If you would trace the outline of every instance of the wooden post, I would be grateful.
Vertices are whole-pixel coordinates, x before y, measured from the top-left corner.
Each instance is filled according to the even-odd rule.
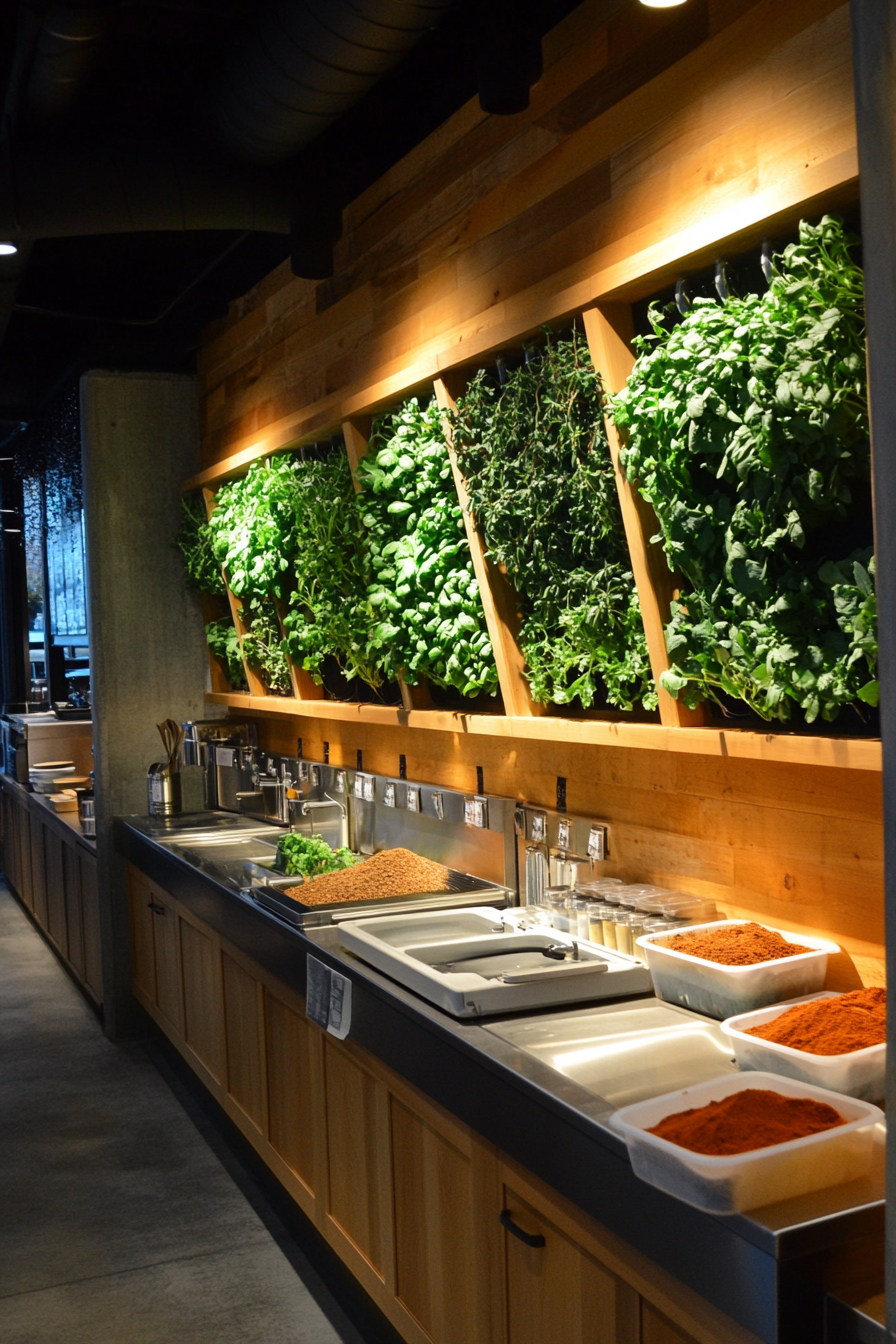
[[[360,492],[361,488],[356,475],[359,463],[368,452],[372,422],[371,417],[360,417],[343,422],[343,429],[346,451],[353,476],[356,492]],[[433,708],[431,689],[426,681],[413,686],[408,683],[399,671],[398,682],[403,709],[408,711]]]
[[[892,375],[896,359],[896,85],[896,8],[892,0],[851,0],[851,17],[861,201],[872,450],[880,693],[883,772],[885,917],[887,978],[896,983],[896,523],[896,384]],[[896,1125],[890,1123],[887,1137],[886,1278],[888,1339],[896,1337]],[[896,1072],[892,1044],[888,1052],[887,1099],[891,1117],[896,1106]],[[894,1008],[888,1013],[888,1040],[893,1040]]]
[[[619,431],[610,419],[604,419],[634,577],[639,599],[653,676],[657,687],[661,722],[665,726],[700,726],[706,721],[702,708],[691,710],[663,689],[659,680],[661,673],[669,668],[664,629],[670,615],[670,605],[677,586],[661,545],[649,540],[659,530],[656,516],[649,503],[628,481],[620,460],[621,439]],[[635,363],[630,343],[633,333],[631,308],[622,304],[603,304],[584,311],[583,317],[592,361],[607,391],[613,393],[622,389]]]
[[[225,584],[228,602],[242,652],[243,638],[247,632],[247,628],[242,620],[239,603],[230,588],[225,570],[222,565],[222,573]],[[249,664],[244,655],[243,662],[250,695],[263,697],[267,695],[267,689],[262,679]],[[214,508],[215,497],[213,491],[203,487],[202,493],[206,508],[207,517],[210,518]]]
[[[471,553],[474,570],[480,590],[486,624],[495,658],[505,714],[512,717],[529,717],[544,713],[545,707],[534,702],[524,673],[525,659],[518,642],[520,624],[519,599],[507,574],[488,558],[483,537],[472,514],[467,487],[452,444],[450,430],[446,422],[446,437],[454,479]],[[456,411],[456,400],[449,389],[444,376],[433,380],[436,400],[443,413]]]

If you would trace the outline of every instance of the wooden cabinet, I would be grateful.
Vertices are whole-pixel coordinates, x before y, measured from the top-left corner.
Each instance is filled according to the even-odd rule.
[[[553,1223],[518,1194],[512,1186],[505,1183],[502,1202],[508,1344],[541,1344],[553,1338],[591,1344],[638,1344],[638,1294],[588,1254],[578,1242],[560,1232]]]
[[[224,1041],[225,1037],[222,977],[219,942],[214,934],[181,917],[180,922],[180,943],[182,963],[183,1038],[190,1049],[218,1083],[222,1084],[226,1078]],[[173,934],[169,929],[165,936],[164,954],[168,960],[162,975],[175,975]],[[157,987],[160,982],[158,942],[157,944]]]
[[[228,1093],[260,1133],[265,1133],[267,1102],[265,1084],[266,1069],[265,1062],[264,997],[263,986],[238,962],[224,953],[222,960]]]
[[[78,868],[78,885],[80,893],[84,965],[83,979],[96,1001],[102,1003],[102,967],[99,898],[96,858],[79,847],[76,849]]]
[[[95,855],[62,819],[58,819],[36,798],[8,780],[0,783],[0,809],[3,826],[3,864],[7,881],[33,915],[35,920],[96,1003],[102,1004],[102,981],[99,906]]]
[[[390,1095],[392,1186],[394,1229],[396,1298],[431,1338],[442,1344],[490,1344],[499,1325],[500,1279],[495,1270],[499,1238],[494,1206],[494,1150],[439,1110],[416,1097]]]
[[[352,1041],[339,1042],[309,1022],[300,999],[132,867],[127,882],[132,918],[134,992],[408,1344],[715,1344],[758,1344],[752,1336],[511,1161]]]
[[[43,826],[47,904],[47,917],[46,930],[64,958],[68,959],[68,943],[63,856],[63,846],[61,837],[47,826]]]
[[[178,916],[171,900],[133,868],[129,868],[127,882],[131,924],[132,970],[135,989],[144,1005],[161,1017],[167,1029],[180,1035],[183,1021]]]

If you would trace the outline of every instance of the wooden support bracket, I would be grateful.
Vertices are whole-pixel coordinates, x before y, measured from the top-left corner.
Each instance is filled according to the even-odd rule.
[[[677,585],[660,544],[650,541],[660,528],[652,507],[628,481],[620,459],[622,441],[619,429],[606,417],[605,424],[636,587],[638,592],[653,677],[657,686],[661,724],[671,727],[691,727],[705,724],[703,709],[691,710],[663,689],[659,680],[661,673],[669,668],[664,631]],[[628,305],[607,303],[585,310],[583,316],[591,357],[607,391],[613,394],[623,388],[634,364],[631,344],[633,329],[631,309]]]
[[[512,717],[530,717],[545,713],[545,707],[533,701],[528,683],[524,675],[525,659],[518,642],[520,622],[518,597],[508,575],[487,557],[484,540],[473,516],[466,484],[453,448],[450,431],[446,424],[446,438],[455,484],[470,548],[473,565],[481,596],[486,624],[495,658],[505,714]],[[456,410],[456,401],[445,375],[434,380],[434,390],[438,406],[445,414]],[[459,396],[460,388],[453,389]]]

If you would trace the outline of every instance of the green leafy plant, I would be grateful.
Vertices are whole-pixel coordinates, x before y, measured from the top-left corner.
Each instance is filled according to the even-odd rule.
[[[322,459],[295,460],[288,487],[293,519],[291,542],[294,580],[289,610],[284,619],[284,648],[295,663],[321,682],[326,658],[332,655],[348,680],[357,677],[377,689],[384,681],[375,650],[370,647],[371,616],[367,600],[368,573],[367,542],[346,453],[332,452]]]
[[[452,475],[440,414],[434,402],[424,408],[413,398],[374,423],[369,455],[360,465],[363,521],[368,531],[368,553],[372,576],[367,595],[375,617],[370,643],[385,674],[393,679],[401,671],[411,685],[425,677],[438,686],[454,687],[467,697],[497,690],[497,673]]]
[[[282,650],[282,641],[279,622],[273,600],[269,598],[250,597],[240,607],[240,618],[248,628],[241,641],[244,660],[262,679],[270,692],[282,695],[291,694],[291,679],[287,661]]]
[[[279,837],[277,848],[277,868],[288,876],[302,876],[308,878],[354,866],[360,859],[349,848],[341,847],[335,851],[319,837],[306,837],[294,832],[287,832]]]
[[[493,559],[505,566],[519,597],[523,620],[519,639],[534,700],[564,704],[576,698],[589,707],[604,689],[609,703],[629,710],[638,702],[650,709],[656,702],[639,605],[630,564],[610,456],[603,427],[600,381],[580,336],[559,342],[547,331],[544,348],[530,351],[523,366],[511,372],[503,387],[496,387],[482,370],[475,376],[453,419],[454,444],[470,490],[471,505]]]
[[[242,691],[248,689],[238,636],[232,620],[228,618],[207,623],[205,627],[205,631],[208,643],[214,654],[223,660],[226,666],[228,678],[233,690]]]
[[[188,579],[191,585],[201,593],[218,596],[225,596],[225,588],[220,564],[214,553],[211,540],[211,532],[207,520],[205,504],[200,493],[183,496],[181,503],[182,515],[181,526],[175,538],[175,544],[182,555]]]
[[[625,390],[613,400],[614,420],[629,433],[623,459],[626,471],[655,509],[669,563],[684,579],[665,634],[672,667],[662,678],[665,688],[691,706],[724,693],[741,699],[765,718],[787,720],[795,702],[808,720],[832,720],[845,703],[878,703],[874,568],[870,540],[870,457],[864,342],[863,276],[850,253],[854,243],[837,219],[826,216],[817,227],[801,223],[798,241],[780,255],[768,292],[724,302],[699,298],[681,323],[667,330],[660,309],[650,310],[654,335],[637,340],[639,357]]]
[[[284,598],[293,553],[293,515],[290,484],[294,466],[290,457],[282,455],[251,464],[245,477],[222,485],[215,496],[215,506],[208,523],[212,550],[218,563],[224,565],[231,590],[237,598]]]

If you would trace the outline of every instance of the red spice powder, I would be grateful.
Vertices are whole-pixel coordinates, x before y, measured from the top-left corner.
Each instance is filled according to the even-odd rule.
[[[748,1034],[815,1055],[828,1056],[840,1055],[883,1043],[886,1039],[886,989],[873,987],[844,994],[835,998],[792,1007],[773,1020],[746,1030]]]
[[[845,1120],[832,1106],[811,1098],[794,1098],[764,1089],[745,1089],[716,1102],[665,1117],[658,1125],[647,1131],[694,1152],[710,1155],[730,1155],[752,1151],[806,1136],[845,1124]]]
[[[737,925],[722,926],[717,929],[682,933],[663,939],[661,946],[706,960],[725,965],[752,965],[809,952],[815,949],[786,941],[781,935],[756,923],[751,922]]]

